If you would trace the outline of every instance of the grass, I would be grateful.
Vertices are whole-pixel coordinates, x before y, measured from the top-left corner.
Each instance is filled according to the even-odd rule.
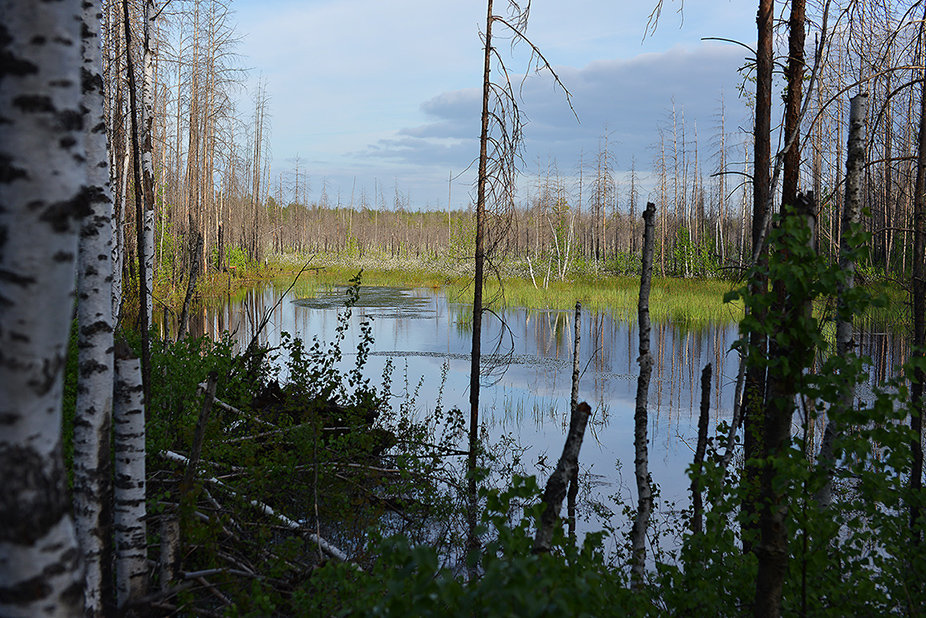
[[[311,297],[334,286],[345,285],[362,267],[364,286],[425,287],[444,290],[452,301],[464,304],[473,302],[471,262],[455,258],[376,255],[357,257],[338,255],[315,256],[311,258],[290,254],[274,258],[264,265],[248,269],[244,275],[234,276],[219,272],[201,282],[199,290],[206,301],[239,297],[257,282],[270,282],[279,287],[288,287],[302,266],[308,261],[310,268],[300,276],[294,291],[301,297]],[[629,276],[616,276],[603,271],[574,273],[564,281],[550,281],[547,287],[534,283],[521,264],[512,262],[505,265],[500,279],[494,275],[486,278],[485,297],[492,308],[521,307],[538,310],[572,310],[577,300],[588,310],[605,313],[624,321],[636,321],[640,279]],[[723,303],[724,294],[739,285],[732,281],[716,279],[688,279],[654,276],[650,300],[650,314],[654,321],[671,321],[678,324],[735,323],[742,319],[743,311],[741,303]],[[858,322],[884,326],[893,331],[901,332],[910,321],[905,292],[894,284],[873,284],[871,289],[885,298],[885,305],[871,308]],[[832,315],[832,302],[819,302],[816,308],[817,316]]]

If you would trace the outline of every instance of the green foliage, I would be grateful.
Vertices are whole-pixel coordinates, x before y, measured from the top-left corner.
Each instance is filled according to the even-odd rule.
[[[236,245],[228,245],[226,248],[226,264],[229,269],[236,269],[240,272],[243,272],[247,270],[251,264],[247,253],[243,248]]]
[[[347,565],[330,563],[316,573],[304,589],[293,596],[301,614],[308,615],[432,616],[613,616],[656,614],[655,607],[649,605],[645,593],[635,593],[627,589],[623,571],[608,567],[601,546],[602,534],[589,535],[580,548],[567,541],[560,526],[555,536],[552,550],[545,554],[533,554],[533,529],[542,508],[538,503],[539,489],[533,477],[514,477],[509,488],[483,490],[482,495],[486,508],[480,521],[486,543],[482,555],[482,570],[477,578],[467,581],[454,573],[461,565],[445,564],[437,550],[430,546],[409,544],[402,536],[376,540],[378,559],[370,571],[361,573]],[[523,516],[512,522],[512,512],[518,512],[524,503]]]

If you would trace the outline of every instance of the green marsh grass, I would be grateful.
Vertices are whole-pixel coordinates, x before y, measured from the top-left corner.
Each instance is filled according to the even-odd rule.
[[[294,290],[299,297],[311,297],[334,286],[348,285],[349,279],[363,267],[363,284],[372,286],[421,287],[443,290],[451,301],[465,304],[472,303],[472,278],[469,261],[456,259],[412,256],[398,258],[387,255],[367,255],[362,258],[344,259],[338,256],[316,256],[310,260],[295,255],[279,256],[261,269],[249,272],[248,283],[271,282],[278,288],[286,289],[307,260],[310,268],[300,276]],[[636,322],[639,285],[638,277],[583,272],[564,281],[550,281],[547,287],[535,284],[517,263],[506,266],[501,279],[493,275],[486,279],[485,296],[493,308],[520,307],[538,310],[572,310],[579,300],[587,310],[605,313],[624,321]],[[710,323],[732,324],[742,319],[743,311],[741,303],[723,303],[724,294],[742,284],[730,280],[662,277],[654,276],[650,300],[650,314],[653,321],[666,321],[693,326]],[[896,332],[902,332],[910,322],[906,293],[896,285],[876,283],[871,286],[874,292],[883,296],[885,304],[869,308],[867,315],[857,318],[858,323],[879,325]],[[820,319],[833,315],[832,300],[817,302],[815,313]],[[202,291],[205,297],[226,297],[227,283],[223,278],[214,289]],[[243,293],[248,286],[232,285],[232,295]]]

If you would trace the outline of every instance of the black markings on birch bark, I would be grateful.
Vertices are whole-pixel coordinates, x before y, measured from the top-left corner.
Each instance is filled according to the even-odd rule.
[[[83,191],[85,176],[80,101],[79,5],[73,2],[35,3],[0,0],[0,111],[0,246],[0,468],[3,472],[0,493],[0,616],[79,615],[84,610],[79,554],[66,486],[61,446],[61,412],[64,360],[74,296],[74,266],[78,228],[85,213]]]
[[[116,588],[117,604],[120,608],[145,594],[147,586],[147,553],[145,511],[145,419],[140,360],[132,357],[123,343],[117,346],[115,366],[116,370],[116,381],[113,412],[115,463],[115,502],[114,515]]]
[[[632,586],[641,587],[643,582],[646,554],[646,534],[652,509],[652,491],[648,467],[647,406],[648,392],[654,358],[650,352],[650,331],[649,300],[652,278],[652,270],[655,241],[655,205],[649,202],[644,211],[644,235],[641,280],[638,306],[639,350],[640,373],[638,378],[634,422],[635,475],[638,498],[637,508],[630,535],[631,545],[631,566]]]
[[[849,243],[851,234],[845,233],[860,221],[862,183],[866,160],[865,143],[867,138],[865,125],[868,109],[868,93],[863,93],[851,98],[847,154],[845,199],[842,217],[842,227],[844,231],[840,239],[840,267],[846,275],[846,281],[839,286],[838,314],[843,313],[846,304],[845,297],[855,285],[855,262],[849,259],[849,252],[859,248]],[[827,423],[821,441],[817,461],[824,471],[824,481],[815,496],[818,506],[825,508],[832,503],[834,452],[834,447],[840,436],[839,415],[852,406],[855,392],[854,376],[852,380],[843,382],[839,405],[829,410]],[[837,316],[836,333],[836,354],[844,359],[854,351],[852,316]]]

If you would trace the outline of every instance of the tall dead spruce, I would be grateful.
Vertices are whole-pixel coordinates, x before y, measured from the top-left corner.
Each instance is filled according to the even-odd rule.
[[[486,262],[506,233],[507,219],[504,215],[512,210],[516,176],[522,141],[522,121],[515,88],[508,78],[509,73],[499,53],[493,46],[493,26],[498,23],[512,40],[512,44],[523,43],[529,46],[531,53],[530,65],[535,71],[548,70],[569,101],[569,94],[539,49],[525,36],[531,3],[509,0],[507,16],[493,14],[493,0],[488,0],[484,36],[484,62],[480,141],[476,193],[476,229],[470,389],[470,414],[467,469],[467,552],[474,556],[480,544],[476,532],[476,518],[478,494],[476,474],[479,446],[479,396],[480,392],[482,316],[485,309],[483,287]],[[503,79],[496,83],[491,80],[492,58],[494,58]],[[499,224],[492,226],[491,233],[487,235],[489,215],[497,218]]]

